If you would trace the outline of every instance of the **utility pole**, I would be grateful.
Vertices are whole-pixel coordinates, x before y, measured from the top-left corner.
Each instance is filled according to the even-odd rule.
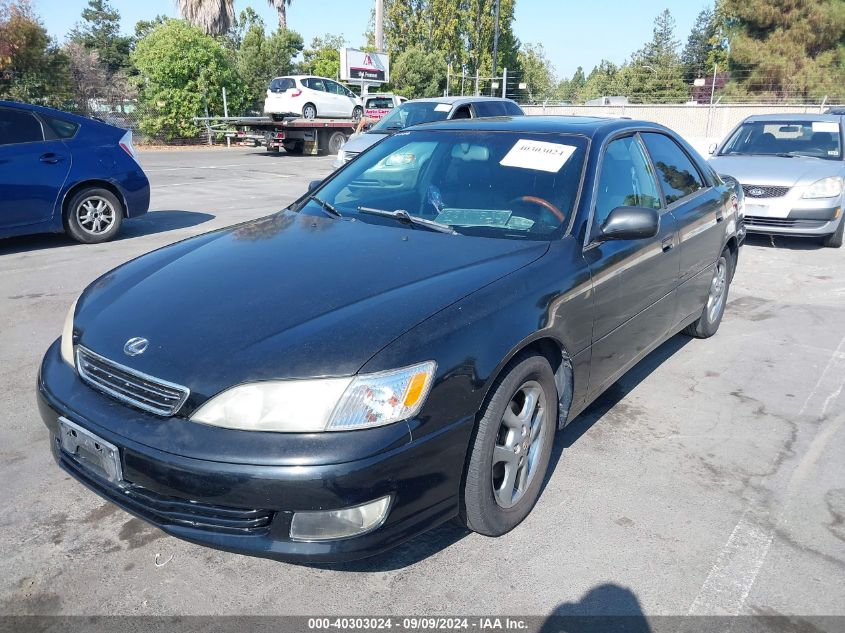
[[[499,32],[500,0],[495,0],[494,33],[492,61],[492,75],[494,79],[496,77],[497,67],[498,44]]]
[[[384,52],[383,16],[384,7],[383,4],[383,0],[375,0],[375,44],[377,52]]]

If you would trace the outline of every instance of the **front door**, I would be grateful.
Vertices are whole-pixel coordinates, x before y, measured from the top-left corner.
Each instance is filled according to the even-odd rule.
[[[677,233],[673,216],[664,209],[655,175],[638,134],[612,140],[607,146],[601,161],[599,178],[595,196],[590,239],[584,252],[593,276],[595,318],[594,322],[592,358],[589,385],[590,397],[602,391],[663,338],[675,318],[676,298],[675,293],[679,272],[679,252],[676,247]],[[636,206],[661,210],[660,226],[657,236],[645,239],[600,241],[601,227],[611,211],[619,206]]]
[[[5,229],[43,222],[52,217],[59,193],[63,186],[70,169],[71,155],[62,140],[45,140],[45,131],[41,121],[28,111],[11,108],[0,108],[0,199],[0,228]],[[47,137],[56,136],[47,129]]]

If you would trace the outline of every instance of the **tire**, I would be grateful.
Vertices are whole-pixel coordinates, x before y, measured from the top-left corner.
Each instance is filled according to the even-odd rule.
[[[843,235],[845,232],[845,218],[841,218],[837,230],[833,233],[823,238],[822,242],[823,246],[833,248],[840,248],[843,243]]]
[[[114,238],[120,230],[125,211],[122,202],[110,191],[102,188],[90,187],[77,192],[70,200],[65,211],[65,224],[68,234],[78,242],[90,244],[108,241]]]
[[[310,120],[317,118],[317,109],[315,105],[311,103],[308,103],[303,106],[302,113],[303,118]]]
[[[304,142],[300,141],[284,144],[283,146],[286,152],[290,154],[297,155],[302,155],[304,151]]]
[[[721,254],[717,262],[708,292],[707,300],[701,314],[698,319],[683,330],[685,334],[697,338],[709,338],[716,333],[723,317],[732,276],[732,256],[726,248]]]
[[[360,106],[356,106],[353,110],[352,115],[352,119],[357,122],[358,120],[359,122],[363,115],[363,108]]]
[[[329,134],[326,146],[326,153],[332,155],[336,155],[340,150],[347,139],[346,135],[342,132],[336,131]]]
[[[470,530],[489,536],[500,536],[510,531],[526,518],[537,501],[548,466],[558,418],[558,401],[553,372],[545,357],[531,355],[518,358],[507,372],[498,379],[480,412],[480,418],[472,438],[461,496],[460,520]],[[535,406],[528,404],[528,393],[534,393]],[[538,429],[535,436],[532,427]]]

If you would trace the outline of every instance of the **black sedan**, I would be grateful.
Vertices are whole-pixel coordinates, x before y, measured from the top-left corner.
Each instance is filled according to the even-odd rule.
[[[698,338],[712,336],[720,325],[737,256],[736,197],[706,163],[671,131],[651,123],[587,118],[518,117],[435,123],[399,133],[368,150],[278,214],[184,241],[129,262],[96,280],[70,309],[62,337],[48,350],[38,377],[39,404],[58,464],[92,490],[173,535],[212,547],[285,560],[313,561],[353,559],[375,554],[455,516],[479,534],[502,535],[524,520],[539,497],[556,430],[563,427],[636,362],[681,329]]]

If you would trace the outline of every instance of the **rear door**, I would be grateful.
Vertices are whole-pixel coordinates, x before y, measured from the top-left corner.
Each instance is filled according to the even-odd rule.
[[[311,102],[317,107],[317,115],[320,117],[327,117],[338,116],[336,100],[328,93],[323,79],[319,78],[307,78],[302,81],[303,85],[309,89],[305,96],[308,96],[303,103]]]
[[[675,317],[679,259],[676,243],[677,233],[674,217],[663,208],[656,176],[640,139],[633,133],[610,141],[603,152],[594,198],[592,223],[584,255],[590,266],[593,280],[595,312],[592,359],[589,386],[591,395],[601,392],[664,337]],[[660,229],[655,237],[633,240],[598,241],[602,225],[611,211],[618,206],[635,206],[660,210]]]
[[[686,151],[673,139],[667,135],[656,132],[644,132],[642,136],[655,168],[668,209],[676,220],[679,235],[680,269],[677,322],[701,311],[707,297],[714,267],[726,240],[725,203],[724,194],[709,183]]]
[[[50,219],[53,215],[59,194],[66,180],[71,164],[71,154],[63,142],[57,138],[57,134],[30,111],[0,107],[0,199],[0,229],[36,224]]]

